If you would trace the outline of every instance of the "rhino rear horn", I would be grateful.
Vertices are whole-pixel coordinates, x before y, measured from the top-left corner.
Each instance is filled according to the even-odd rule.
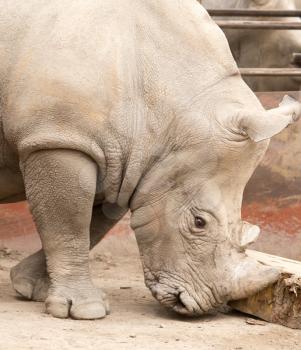
[[[286,95],[283,99],[278,108],[275,108],[267,111],[256,113],[242,111],[238,119],[238,128],[242,133],[247,135],[249,138],[255,142],[257,142],[268,139],[275,135],[279,133],[285,128],[289,125],[295,122],[300,118],[301,114],[301,105],[298,101],[291,97]]]
[[[260,233],[260,229],[258,226],[254,225],[251,224],[247,222],[243,222],[243,227],[239,243],[239,247],[242,249],[246,249],[248,246],[256,241]]]

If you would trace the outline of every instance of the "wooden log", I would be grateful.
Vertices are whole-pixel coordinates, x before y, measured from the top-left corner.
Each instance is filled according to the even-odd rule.
[[[279,324],[296,329],[301,329],[301,262],[283,258],[255,251],[248,250],[247,255],[266,265],[278,268],[281,272],[280,276],[277,282],[247,299],[230,302],[229,305],[237,310],[260,318],[266,321]]]
[[[301,22],[273,21],[241,20],[216,20],[216,22],[221,28],[226,29],[265,29],[290,30],[300,30],[301,28]]]
[[[240,68],[240,71],[241,75],[246,76],[301,76],[301,68],[251,68]]]
[[[239,9],[207,9],[208,13],[212,16],[229,16],[233,17],[237,16],[244,17],[301,17],[301,11],[299,10],[261,10]]]

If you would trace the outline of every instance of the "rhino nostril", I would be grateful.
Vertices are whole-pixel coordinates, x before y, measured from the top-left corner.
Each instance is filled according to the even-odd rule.
[[[182,297],[181,297],[183,293],[179,293],[177,296],[177,305],[184,308],[187,308],[183,300],[182,301]]]
[[[173,310],[181,314],[186,315],[190,315],[194,314],[197,310],[197,305],[193,298],[189,296],[190,295],[186,292],[179,292],[181,293],[177,294],[176,304],[173,308]]]
[[[151,288],[151,292],[154,298],[155,298],[159,300],[160,299],[160,295],[157,288]]]
[[[191,313],[187,308],[185,304],[184,304],[180,298],[181,297],[177,297],[176,303],[173,307],[173,310],[178,313],[184,315],[190,315]]]

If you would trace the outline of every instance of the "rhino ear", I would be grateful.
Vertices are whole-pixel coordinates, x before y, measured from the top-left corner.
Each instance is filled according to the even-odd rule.
[[[247,135],[250,139],[256,142],[271,138],[273,136],[279,133],[285,128],[289,125],[295,122],[300,118],[301,114],[301,105],[298,101],[291,97],[286,95],[283,99],[278,108],[275,108],[270,110],[257,113],[256,114],[249,112],[242,111],[238,119],[239,126],[238,126],[242,133]]]

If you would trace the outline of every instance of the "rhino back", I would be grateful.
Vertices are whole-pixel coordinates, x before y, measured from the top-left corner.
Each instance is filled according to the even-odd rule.
[[[109,113],[114,107],[117,99],[119,67],[123,67],[118,62],[122,45],[120,31],[126,36],[123,26],[120,12],[109,6],[110,1],[54,1],[50,2],[30,0],[26,2],[16,1],[1,1],[0,5],[3,9],[2,14],[0,47],[1,63],[1,112],[5,137],[11,146],[16,148],[19,153],[27,153],[34,147],[38,148],[57,147],[84,148],[88,151],[95,135]]]
[[[4,13],[0,32],[8,31],[1,39],[1,55],[6,63],[1,67],[1,104],[4,133],[5,137],[22,159],[36,149],[65,148],[77,149],[89,154],[99,163],[103,162],[105,149],[112,149],[116,156],[116,144],[121,151],[141,149],[139,128],[143,128],[144,139],[156,144],[156,136],[170,126],[169,116],[177,114],[181,117],[183,106],[207,89],[228,76],[235,75],[238,71],[224,36],[205,11],[196,1],[121,0],[117,1],[103,0],[30,1],[13,0],[9,2],[1,0],[0,5]],[[6,5],[10,10],[5,12]],[[145,143],[142,148],[148,149]]]

